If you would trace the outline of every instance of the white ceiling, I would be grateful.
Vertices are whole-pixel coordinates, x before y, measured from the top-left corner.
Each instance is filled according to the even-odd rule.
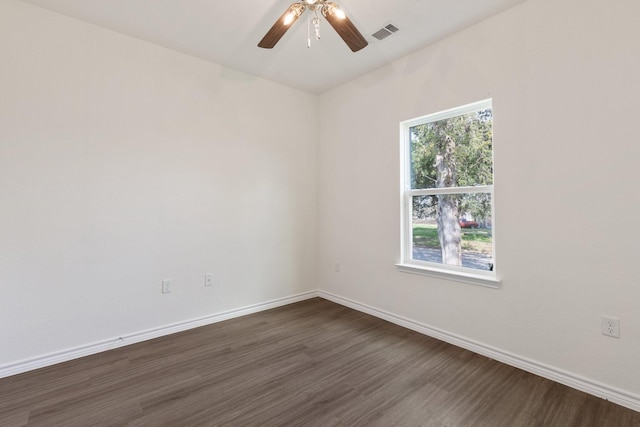
[[[325,20],[321,24],[321,41],[313,39],[311,48],[307,48],[307,11],[271,50],[258,48],[257,43],[294,0],[21,0],[35,5],[217,63],[225,66],[309,92],[319,94],[324,92],[517,4],[525,0],[335,0],[347,14],[369,42],[369,46],[356,53],[351,52]],[[401,30],[381,42],[370,35],[390,22]]]

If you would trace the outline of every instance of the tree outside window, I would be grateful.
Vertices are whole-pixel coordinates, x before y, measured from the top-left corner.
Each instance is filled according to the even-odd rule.
[[[480,102],[402,123],[404,152],[403,200],[403,224],[404,234],[403,261],[426,266],[435,265],[448,268],[492,271],[494,266],[493,217],[492,201],[493,189],[493,112],[490,99]]]

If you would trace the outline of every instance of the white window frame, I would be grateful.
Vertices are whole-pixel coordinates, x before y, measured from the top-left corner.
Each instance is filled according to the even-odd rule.
[[[494,288],[499,288],[500,282],[496,273],[495,226],[495,216],[494,185],[463,187],[416,189],[411,189],[411,172],[410,129],[415,126],[447,119],[471,113],[492,107],[492,99],[486,99],[481,101],[405,121],[400,123],[401,193],[401,260],[396,265],[399,271],[407,273],[418,274],[449,280]],[[413,247],[412,216],[413,210],[412,201],[414,196],[445,194],[461,194],[465,193],[491,193],[491,222],[494,235],[492,239],[493,249],[493,271],[487,271],[413,259]]]

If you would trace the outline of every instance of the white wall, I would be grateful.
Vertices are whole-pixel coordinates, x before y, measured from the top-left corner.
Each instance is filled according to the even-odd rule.
[[[91,343],[316,289],[316,123],[317,97],[259,79],[11,0],[0,1],[0,328],[0,366]],[[161,279],[173,279],[173,293],[161,295]],[[204,273],[214,273],[216,286],[204,288]]]
[[[640,244],[635,228],[624,222],[640,209],[640,196],[635,189],[638,154],[636,111],[640,97],[640,55],[637,47],[640,4],[635,1],[532,0],[322,96],[318,98],[11,0],[0,4],[0,366],[57,351],[314,289],[321,289],[628,393],[640,395],[640,286],[636,259]],[[393,265],[399,260],[399,121],[488,97],[494,99],[497,241],[496,265],[504,285],[497,290],[399,273]],[[616,340],[599,334],[602,313],[622,318],[622,339]],[[309,121],[317,109],[322,120],[316,158],[315,123]],[[218,285],[207,290],[202,286],[204,272],[214,272]],[[160,295],[162,278],[174,279],[174,292]],[[332,271],[335,262],[341,262],[341,272]],[[316,159],[320,185],[316,192]]]
[[[637,187],[640,144],[638,140],[638,110],[640,97],[639,2],[632,0],[605,2],[593,0],[532,0],[321,96],[322,137],[319,146],[319,285],[320,289],[412,320],[537,363],[637,397],[640,393],[640,272],[638,265],[640,238],[635,222],[640,203]],[[397,272],[395,265],[400,255],[399,157],[398,122],[489,97],[493,97],[495,134],[496,267],[503,286],[497,290]],[[621,317],[621,339],[601,336],[600,319],[603,314]],[[341,272],[334,272],[333,262],[341,262]]]

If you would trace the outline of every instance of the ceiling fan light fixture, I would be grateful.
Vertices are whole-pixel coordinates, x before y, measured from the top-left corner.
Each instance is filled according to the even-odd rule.
[[[324,12],[326,18],[327,15],[331,15],[339,19],[345,19],[346,15],[339,5],[333,2],[327,2],[323,11]]]
[[[303,5],[299,4],[293,4],[289,9],[285,15],[283,21],[284,25],[288,26],[290,25],[298,19],[303,12],[304,12],[305,8]]]
[[[332,2],[326,2],[322,10],[323,16],[327,17],[328,16],[332,16],[339,19],[345,19],[346,17],[345,13],[340,8],[336,3]]]
[[[284,19],[284,25],[288,25],[287,26],[291,24],[295,18],[295,13],[291,12],[287,14]]]

